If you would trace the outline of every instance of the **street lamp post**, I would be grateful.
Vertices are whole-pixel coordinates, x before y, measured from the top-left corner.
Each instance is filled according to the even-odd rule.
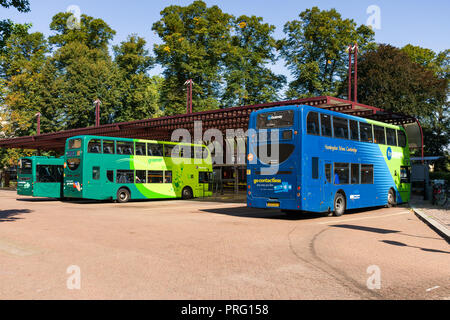
[[[193,112],[192,101],[192,91],[193,83],[194,83],[192,79],[189,79],[183,84],[187,86],[187,98],[186,109],[186,113],[189,114]]]
[[[96,120],[95,125],[96,127],[100,126],[100,109],[101,101],[98,99],[94,101],[95,109],[95,114]]]

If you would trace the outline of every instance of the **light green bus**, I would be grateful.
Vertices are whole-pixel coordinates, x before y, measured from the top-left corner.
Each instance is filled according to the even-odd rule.
[[[189,199],[199,197],[207,197],[212,195],[211,181],[212,171],[211,155],[207,147],[202,145],[107,137],[103,136],[79,136],[68,139],[66,143],[64,170],[64,197],[69,198],[76,198],[98,200],[114,200],[121,203],[136,199],[167,199],[176,198]]]
[[[64,162],[64,158],[34,156],[30,157],[25,157],[20,159],[18,164],[17,195],[38,197],[57,198],[62,198],[63,168]]]

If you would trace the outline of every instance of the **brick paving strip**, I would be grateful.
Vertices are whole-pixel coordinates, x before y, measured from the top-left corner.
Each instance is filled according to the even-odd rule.
[[[436,232],[443,237],[446,241],[450,243],[450,209],[448,204],[444,207],[440,207],[432,205],[430,201],[423,200],[422,198],[416,197],[412,197],[410,203],[411,207],[417,216]]]

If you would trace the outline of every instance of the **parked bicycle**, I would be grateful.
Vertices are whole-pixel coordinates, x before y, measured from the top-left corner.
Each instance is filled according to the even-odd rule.
[[[448,194],[450,190],[447,185],[445,181],[441,180],[435,180],[433,184],[433,194],[432,201],[433,205],[443,206],[447,204],[449,196]]]

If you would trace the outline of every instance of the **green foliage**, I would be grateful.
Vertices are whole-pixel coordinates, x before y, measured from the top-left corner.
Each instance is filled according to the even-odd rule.
[[[29,1],[27,0],[0,0],[0,6],[6,7],[7,8],[12,7],[16,8],[19,12],[29,12],[30,10]]]
[[[447,99],[448,93],[448,79],[440,77],[443,72],[436,59],[437,55],[430,50],[409,46],[402,50],[388,45],[381,45],[375,50],[370,50],[360,57],[358,72],[359,81],[358,96],[358,101],[365,104],[372,105],[388,110],[412,115],[418,117],[423,127],[425,149],[426,155],[443,155],[445,149],[449,144],[450,127],[449,106]]]
[[[90,49],[100,49],[107,52],[109,41],[113,39],[113,38],[116,33],[108,24],[101,19],[96,19],[86,15],[82,15],[78,27],[75,23],[70,23],[69,19],[73,19],[74,17],[72,13],[65,12],[63,13],[59,13],[54,16],[50,25],[51,30],[56,31],[55,35],[49,37],[49,43],[58,47],[62,47],[73,42],[79,42],[85,44]]]
[[[285,24],[284,31],[287,36],[278,43],[282,57],[286,60],[287,66],[296,79],[290,83],[287,94],[288,98],[296,98],[321,95],[336,95],[342,80],[347,75],[348,56],[347,49],[349,45],[358,44],[359,51],[363,52],[375,46],[373,42],[374,32],[368,27],[364,25],[359,26],[351,19],[343,19],[335,9],[321,11],[317,6],[300,13],[299,20],[294,20]]]
[[[0,55],[6,43],[6,42],[12,33],[19,31],[22,27],[26,27],[28,29],[31,25],[25,24],[27,25],[17,25],[13,23],[9,18],[5,20],[0,20]],[[8,8],[12,7],[16,8],[19,12],[26,12],[30,11],[29,2],[28,0],[0,0],[0,6]]]
[[[146,41],[142,38],[132,35],[119,46],[114,46],[115,58],[115,62],[119,69],[120,75],[120,105],[124,106],[115,110],[114,119],[119,122],[149,118],[159,110],[158,104],[160,97],[159,93],[162,83],[162,77],[156,76],[151,78],[147,75],[147,71],[153,66],[153,58],[149,56],[148,50],[145,49]]]
[[[273,74],[265,65],[274,61],[275,40],[271,36],[274,30],[273,26],[262,23],[262,18],[242,16],[238,18],[224,12],[217,6],[207,7],[203,1],[195,1],[187,6],[168,6],[161,13],[162,18],[153,25],[153,29],[159,36],[163,43],[154,47],[157,62],[163,66],[165,79],[162,87],[161,102],[166,114],[175,114],[184,112],[186,104],[186,96],[184,84],[186,80],[193,79],[193,104],[195,111],[214,109],[218,108],[220,104],[224,106],[232,106],[237,103],[248,103],[277,98],[277,90],[281,88],[284,78]]]

